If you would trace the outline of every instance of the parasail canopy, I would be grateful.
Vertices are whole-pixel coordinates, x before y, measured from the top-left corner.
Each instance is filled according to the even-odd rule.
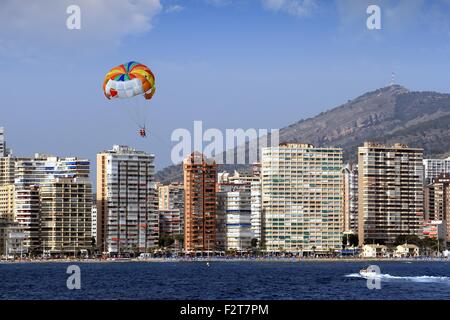
[[[145,99],[150,100],[153,96],[155,92],[155,79],[154,75],[148,67],[143,64],[133,61],[132,61],[113,68],[108,72],[104,80],[103,89],[105,95],[108,99],[119,98],[129,98],[140,95],[144,95]]]

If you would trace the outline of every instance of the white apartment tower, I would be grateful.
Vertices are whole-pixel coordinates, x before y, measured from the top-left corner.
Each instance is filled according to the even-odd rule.
[[[242,251],[249,250],[251,247],[252,232],[251,227],[251,200],[250,183],[242,181],[236,180],[232,182],[219,182],[217,196],[218,206],[217,211],[219,228],[218,226],[217,238],[223,240],[224,250],[231,251],[229,250]]]
[[[157,247],[159,235],[159,221],[156,185],[154,179],[155,174],[154,159],[153,155],[125,146],[115,145],[112,150],[101,152],[97,156],[97,242],[103,250],[114,256],[131,255],[149,251]]]
[[[258,176],[258,180],[251,182],[251,221],[252,239],[257,239],[257,246],[260,247],[261,243],[262,217],[262,198],[261,181]]]
[[[257,239],[257,245],[259,248],[261,241],[261,190],[260,167],[259,163],[252,164],[252,172],[250,173],[235,171],[232,176],[227,172],[220,173],[218,176],[218,205],[218,238],[223,240],[224,246],[230,249],[236,249],[236,246],[229,246],[233,243],[240,243],[239,250],[248,250],[251,246],[252,239]],[[231,239],[237,236],[242,237],[241,241]],[[240,220],[240,224],[235,222]],[[240,227],[240,231],[236,230]]]
[[[262,186],[263,230],[263,245],[268,252],[288,252],[301,253],[305,252],[328,253],[332,250],[338,249],[342,247],[343,193],[343,185],[342,170],[343,166],[342,149],[338,148],[317,148],[308,144],[287,143],[276,147],[264,148],[262,152],[262,166],[261,170]]]

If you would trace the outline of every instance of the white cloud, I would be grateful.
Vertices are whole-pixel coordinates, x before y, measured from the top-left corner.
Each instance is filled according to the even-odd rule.
[[[89,47],[93,50],[104,47],[117,45],[125,37],[129,35],[144,33],[152,29],[152,22],[155,16],[162,11],[162,6],[159,0],[52,0],[29,1],[25,0],[1,0],[0,5],[0,19],[2,26],[0,30],[0,54],[4,55],[25,56],[39,55],[39,52],[50,52],[69,45],[72,46]],[[69,16],[66,12],[67,7],[71,5],[78,5],[81,10],[81,30],[67,30],[66,21]]]
[[[317,0],[262,0],[263,5],[266,9],[271,10],[277,12],[283,12],[293,16],[301,17],[309,15],[316,8],[317,4]]]
[[[185,8],[183,6],[179,5],[172,5],[168,7],[167,8],[165,11],[167,13],[177,13],[183,11]]]

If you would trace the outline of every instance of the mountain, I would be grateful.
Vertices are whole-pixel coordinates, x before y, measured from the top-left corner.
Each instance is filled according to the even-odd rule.
[[[344,148],[344,157],[346,161],[355,161],[357,149],[363,142],[368,140],[390,145],[399,142],[410,146],[423,148],[427,157],[441,157],[448,156],[450,152],[450,94],[445,94],[434,92],[413,92],[399,85],[392,85],[362,95],[342,105],[311,118],[299,121],[287,127],[280,129],[280,142],[295,142],[308,143],[318,146],[335,146]],[[165,168],[157,173],[157,180],[165,183],[172,181],[182,181],[182,169],[179,165]],[[219,170],[245,169],[245,166],[234,166],[226,165],[220,167]]]

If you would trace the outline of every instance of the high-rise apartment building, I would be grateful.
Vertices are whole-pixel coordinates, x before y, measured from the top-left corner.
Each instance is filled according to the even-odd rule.
[[[257,239],[257,247],[261,247],[261,243],[262,223],[263,219],[262,212],[262,186],[261,181],[259,178],[258,181],[251,182],[251,188],[250,192],[251,196],[251,223],[252,239]]]
[[[95,242],[97,246],[97,205],[95,204],[92,205],[91,214],[91,233],[92,237],[95,241]],[[93,201],[95,202],[95,198]]]
[[[77,178],[58,178],[52,179],[40,185],[39,191],[40,197],[40,238],[43,251],[48,254],[58,254],[77,255],[83,250],[91,250],[91,225],[92,203],[92,188],[91,183],[88,178],[81,177]]]
[[[360,244],[391,244],[395,242],[397,237],[401,235],[420,235],[423,217],[423,149],[410,148],[399,143],[391,147],[369,142],[365,142],[363,147],[359,147],[358,156],[359,182],[359,226],[358,231]]]
[[[450,229],[450,173],[442,173],[432,180],[434,181],[427,185],[424,190],[424,206],[425,210],[424,215],[425,222],[432,222],[437,223],[439,220],[442,224],[446,224],[445,229],[448,232]],[[447,240],[450,241],[450,232],[447,236]]]
[[[15,184],[23,186],[37,185],[55,178],[74,177],[89,177],[90,169],[90,164],[89,160],[70,157],[71,158],[61,158],[53,156],[40,154],[35,154],[34,158],[23,158],[15,160]]]
[[[147,252],[157,247],[159,235],[159,221],[157,193],[155,179],[154,155],[145,153],[126,146],[115,145],[112,150],[101,152],[97,156],[97,242],[103,250],[114,256],[131,255]]]
[[[423,231],[422,232],[424,237],[430,238],[433,239],[439,239],[444,241],[444,243],[449,241],[447,230],[448,232],[448,227],[446,221],[438,220],[433,220],[431,221],[424,221],[423,227]]]
[[[338,148],[317,148],[308,144],[287,143],[276,147],[264,148],[262,152],[262,167],[261,172],[262,186],[263,230],[263,246],[270,252],[306,252],[327,253],[331,250],[341,248],[342,242],[342,212],[343,208],[342,149]]]
[[[424,170],[425,179],[426,183],[430,183],[441,174],[445,173],[449,173],[450,175],[450,156],[449,158],[443,159],[425,159],[423,160]]]
[[[251,226],[251,199],[250,182],[236,180],[232,182],[223,182],[218,184],[217,201],[217,215],[222,227],[217,229],[218,238],[223,239],[223,249],[229,251],[233,250],[240,251],[250,250],[251,246],[252,233]]]
[[[252,239],[257,239],[257,247],[261,247],[261,237],[263,217],[262,214],[262,194],[261,171],[261,163],[254,163],[252,166],[252,173],[253,179],[250,183],[251,201],[251,221]]]
[[[42,252],[40,226],[40,206],[39,185],[45,181],[48,177],[45,173],[45,156],[41,156],[36,154],[34,158],[29,158],[15,159],[14,180],[15,187],[14,204],[15,202],[14,215],[15,219],[22,228],[25,235],[24,246],[28,254],[35,254]]]
[[[183,234],[183,232],[180,213],[180,209],[160,209],[159,212],[159,225],[160,239],[164,239],[171,238],[174,242],[173,247],[179,247],[179,243],[180,239]]]
[[[37,253],[42,251],[40,239],[40,205],[39,186],[35,185],[30,186],[20,186],[15,188],[14,203],[14,216],[19,225],[23,230],[25,237],[23,246],[28,253]]]
[[[15,164],[16,158],[15,158],[10,155],[5,157],[0,157],[0,187],[1,185],[10,184],[14,184],[15,172]]]
[[[357,233],[358,229],[358,169],[357,165],[353,164],[348,164],[344,166],[343,173],[344,202],[343,228],[344,232],[350,232]]]
[[[25,236],[23,232],[18,223],[7,220],[0,217],[0,256],[20,256],[26,253],[26,251],[23,246]]]
[[[2,127],[0,127],[0,157],[4,157],[8,155],[9,152],[8,151],[6,147],[6,145],[4,133],[4,128]]]
[[[12,222],[15,220],[14,213],[14,206],[15,188],[14,184],[3,184],[5,185],[0,185],[0,218],[4,218],[8,221]]]
[[[158,196],[159,200],[158,202],[160,211],[161,210],[178,209],[182,209],[184,206],[184,186],[180,183],[177,182],[166,185],[158,185]]]
[[[217,242],[220,248],[226,250],[236,250],[241,251],[251,249],[251,239],[256,238],[260,244],[261,222],[261,196],[260,165],[254,163],[252,173],[234,171],[233,176],[227,172],[219,173],[218,178],[217,195],[218,201],[217,224]]]
[[[253,164],[252,167],[253,168],[251,172],[240,172],[235,170],[233,174],[231,174],[228,172],[222,172],[218,174],[218,183],[235,183],[244,184],[250,187],[251,183],[252,182],[259,181],[260,175],[258,172],[259,164]]]
[[[200,251],[212,251],[216,249],[216,230],[217,226],[216,199],[217,166],[215,162],[207,159],[200,153],[195,152],[183,161],[184,178],[185,200],[185,249],[187,252]]]
[[[31,253],[36,253],[42,251],[40,218],[41,208],[39,188],[44,184],[48,183],[58,178],[89,178],[90,164],[89,160],[74,158],[61,158],[53,156],[40,154],[36,154],[33,158],[18,158],[14,159],[15,209],[15,218],[25,233],[26,237],[24,247]]]
[[[181,230],[184,230],[184,186],[180,183],[177,182],[166,185],[158,185],[157,190],[158,188],[158,202],[159,210],[167,210],[171,211],[178,210],[179,221]]]

